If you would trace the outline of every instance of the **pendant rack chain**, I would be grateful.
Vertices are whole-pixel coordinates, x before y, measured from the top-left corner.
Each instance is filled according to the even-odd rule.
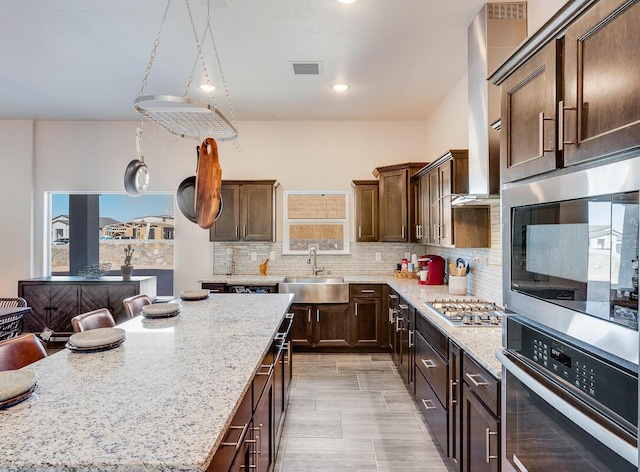
[[[183,96],[159,95],[143,96],[157,52],[169,9],[171,4],[171,0],[167,0],[160,28],[147,66],[138,97],[134,102],[134,108],[144,117],[149,119],[173,134],[183,137],[189,137],[198,139],[202,136],[210,136],[222,141],[229,140],[234,140],[234,147],[239,148],[237,140],[237,121],[222,68],[211,26],[210,7],[210,0],[207,0],[207,22],[200,40],[190,7],[189,0],[185,2],[196,45],[196,56]],[[227,120],[217,108],[215,96],[210,90],[211,105],[198,102],[187,97],[193,78],[198,61],[201,61],[205,78],[207,84],[211,86],[211,79],[203,53],[203,46],[208,35],[210,38],[224,89],[232,121]]]

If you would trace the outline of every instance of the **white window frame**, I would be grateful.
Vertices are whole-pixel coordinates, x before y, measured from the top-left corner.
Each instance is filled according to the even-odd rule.
[[[346,190],[283,190],[283,205],[284,209],[283,214],[283,240],[282,253],[285,255],[305,255],[309,253],[309,250],[290,250],[289,226],[293,224],[323,224],[342,225],[343,229],[343,250],[322,250],[315,245],[318,253],[325,254],[346,255],[350,255],[349,213],[349,192]],[[345,219],[288,219],[287,203],[289,195],[343,195],[345,198]]]

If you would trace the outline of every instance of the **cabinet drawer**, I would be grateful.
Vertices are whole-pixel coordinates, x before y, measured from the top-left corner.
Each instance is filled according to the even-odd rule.
[[[416,329],[424,338],[436,351],[442,359],[448,359],[448,338],[417,311],[416,318]]]
[[[446,405],[447,371],[447,364],[426,341],[419,332],[415,334],[415,362],[418,369],[428,381],[440,401]]]
[[[351,296],[361,298],[365,297],[376,298],[381,298],[382,296],[383,286],[378,284],[378,285],[351,284]]]
[[[446,455],[447,453],[447,412],[440,402],[423,375],[417,371],[415,381],[415,398],[429,425],[433,433]]]
[[[463,380],[469,387],[480,399],[495,416],[500,416],[500,382],[491,375],[483,368],[479,365],[465,353],[463,353],[462,364]]]
[[[212,472],[217,471],[228,471],[238,451],[242,451],[241,446],[250,435],[250,431],[252,415],[252,394],[250,388],[245,395],[229,427],[223,437],[207,470]]]
[[[223,293],[225,290],[225,285],[227,284],[221,283],[207,283],[205,282],[201,284],[201,288],[204,289],[208,289],[210,292],[215,293]]]

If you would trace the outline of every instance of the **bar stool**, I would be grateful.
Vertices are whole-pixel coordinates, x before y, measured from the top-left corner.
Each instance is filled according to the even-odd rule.
[[[42,344],[35,334],[28,333],[0,342],[0,371],[13,370],[19,369],[48,356]]]
[[[143,307],[152,303],[149,297],[143,294],[140,294],[124,299],[123,302],[127,318],[130,319],[141,314]]]
[[[109,310],[105,308],[100,309],[75,316],[70,320],[75,333],[99,328],[115,327],[115,321]]]

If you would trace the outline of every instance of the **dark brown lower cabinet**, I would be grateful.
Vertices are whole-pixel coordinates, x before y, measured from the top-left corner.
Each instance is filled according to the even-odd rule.
[[[465,385],[462,389],[462,397],[463,405],[462,412],[463,416],[462,427],[462,442],[463,472],[500,472],[500,421],[482,403],[469,387]]]
[[[349,304],[333,304],[303,305],[293,304],[291,310],[295,314],[292,332],[292,342],[297,349],[313,348],[348,348],[350,344]]]
[[[252,461],[253,442],[252,417],[252,389],[250,388],[245,395],[231,423],[231,425],[226,432],[208,468],[208,472],[241,471],[248,471]]]
[[[385,290],[385,286],[378,284],[374,285],[356,284],[351,284],[350,289],[350,297],[352,309],[350,330],[352,335],[350,346],[357,348],[366,348],[373,349],[386,348],[388,344],[387,336],[388,326],[386,312],[383,314],[383,298]]]
[[[415,397],[417,402],[437,441],[446,448],[447,440],[447,411],[440,401],[438,400],[437,396],[421,372],[416,369],[415,382]]]
[[[274,447],[275,441],[273,427],[273,407],[274,396],[273,365],[269,366],[265,365],[258,374],[258,376],[266,376],[266,382],[262,387],[262,391],[258,392],[258,386],[254,384],[254,396],[256,396],[253,417],[253,438],[255,442],[253,451],[255,456],[254,462],[256,466],[256,470],[267,471],[274,458]]]
[[[448,396],[448,415],[449,435],[448,440],[449,458],[458,466],[458,471],[462,464],[462,433],[461,429],[462,409],[461,390],[462,386],[461,373],[461,348],[449,340],[449,373]]]

